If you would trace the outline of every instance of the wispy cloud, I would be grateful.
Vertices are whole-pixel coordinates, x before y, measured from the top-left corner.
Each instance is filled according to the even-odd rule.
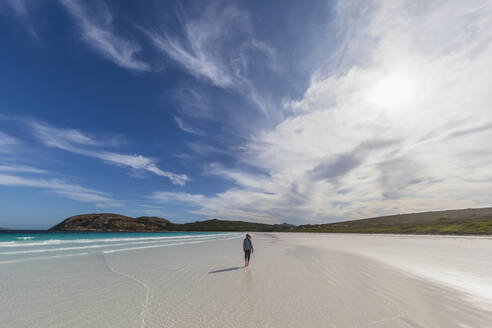
[[[11,164],[7,164],[9,163],[1,164],[0,162],[0,172],[15,172],[36,173],[45,173],[48,171],[40,169],[34,167],[21,165]]]
[[[156,192],[148,197],[152,199],[161,202],[182,202],[189,203],[197,205],[201,205],[206,200],[205,196],[197,194],[193,194],[182,192],[173,192],[159,191],[161,192]]]
[[[25,1],[21,0],[0,0],[0,12],[7,9],[11,10],[17,15],[22,16],[26,16],[28,13],[27,5],[26,5]]]
[[[242,219],[251,221],[266,222],[270,221],[279,222],[278,218],[274,218],[269,215],[269,211],[263,206],[257,209],[250,209],[241,202],[239,198],[235,198],[234,192],[229,191],[223,194],[211,197],[199,194],[194,194],[182,192],[176,192],[158,191],[147,197],[157,203],[172,204],[179,204],[182,206],[189,206],[197,209],[188,211],[193,215],[198,215],[208,217],[231,219]],[[252,192],[249,196],[255,196]],[[259,200],[257,196],[255,201]]]
[[[8,12],[12,14],[22,23],[29,33],[34,39],[39,40],[39,35],[35,30],[30,20],[31,11],[35,9],[38,4],[34,2],[32,2],[25,0],[0,0],[0,13]]]
[[[113,23],[113,16],[104,2],[97,2],[91,7],[87,1],[73,0],[59,0],[75,20],[78,26],[83,40],[94,50],[104,57],[112,61],[117,65],[124,68],[136,71],[149,71],[151,68],[149,64],[136,58],[141,49],[141,47],[137,41],[131,40],[117,35]]]
[[[202,132],[196,128],[186,122],[181,118],[177,116],[174,117],[174,118],[180,129],[181,129],[184,131],[192,134],[201,135],[204,133]]]
[[[487,124],[480,123],[480,124],[470,127],[465,127],[455,131],[451,132],[448,136],[450,138],[460,137],[470,135],[477,134],[475,133],[487,132],[492,129],[492,123],[485,123]]]
[[[268,117],[267,103],[248,76],[248,67],[251,56],[250,52],[260,52],[269,59],[270,65],[267,66],[273,70],[277,69],[277,58],[275,49],[267,44],[254,38],[253,31],[248,12],[231,5],[223,6],[217,3],[211,3],[199,16],[191,18],[183,12],[177,15],[181,24],[183,37],[177,34],[170,33],[165,27],[154,29],[143,29],[156,48],[183,67],[192,75],[199,79],[205,80],[217,87],[235,90],[251,101],[259,111]]]
[[[48,146],[65,150],[82,154],[86,153],[88,150],[79,147],[84,146],[108,146],[103,141],[99,141],[76,129],[64,128],[56,128],[47,124],[32,120],[28,123],[35,134],[35,136]]]
[[[185,38],[181,39],[177,37],[169,35],[164,28],[160,30],[147,30],[147,34],[157,48],[161,50],[171,58],[180,64],[192,74],[200,78],[205,78],[217,86],[222,87],[232,87],[236,82],[236,78],[229,65],[228,60],[221,61],[220,49],[216,48],[222,46],[219,42],[225,42],[224,38],[227,34],[228,29],[236,27],[243,28],[249,26],[248,16],[247,12],[241,11],[233,7],[229,6],[222,10],[215,5],[207,8],[206,12],[201,19],[194,20],[181,15],[181,21]]]
[[[128,155],[109,152],[100,152],[91,154],[93,156],[101,159],[109,163],[130,167],[137,170],[145,170],[153,173],[157,175],[169,178],[173,184],[184,186],[189,179],[187,175],[181,174],[177,174],[166,171],[164,171],[157,167],[154,159],[142,156],[143,155]]]
[[[67,183],[63,181],[54,179],[35,179],[12,175],[0,174],[0,185],[18,187],[32,187],[50,190],[58,194],[73,200],[84,202],[93,203],[101,207],[112,207],[121,206],[121,202],[112,198],[106,193],[76,185]]]
[[[203,157],[220,155],[225,156],[231,156],[230,152],[224,149],[219,148],[216,146],[210,144],[199,142],[188,142],[186,143],[189,149],[195,154],[199,156],[203,156]]]
[[[327,180],[333,182],[338,178],[347,175],[350,171],[355,169],[364,163],[367,157],[371,155],[371,152],[379,149],[383,149],[389,146],[396,144],[396,141],[390,140],[377,140],[373,141],[366,141],[357,146],[351,151],[337,155],[332,154],[324,159],[320,160],[316,167],[310,172],[313,180],[320,181]]]
[[[8,135],[0,131],[0,153],[10,152],[15,148],[13,147],[19,146],[20,142],[18,139]]]
[[[188,176],[183,174],[177,174],[160,169],[156,164],[156,160],[151,158],[140,155],[131,155],[123,154],[101,150],[100,147],[109,146],[114,144],[111,140],[110,143],[95,139],[76,129],[68,129],[58,128],[36,121],[31,121],[29,124],[33,132],[37,139],[47,146],[60,149],[81,155],[97,158],[107,163],[131,168],[137,170],[141,170],[153,173],[157,175],[169,178],[173,184],[180,185],[185,185],[188,180]]]
[[[259,131],[238,149],[235,167],[213,166],[206,171],[233,182],[234,186],[213,196],[179,195],[181,199],[200,208],[195,212],[209,216],[250,219],[264,221],[318,222],[375,216],[394,213],[490,205],[490,175],[492,163],[489,141],[492,137],[490,119],[492,75],[488,73],[492,63],[492,4],[488,1],[464,2],[434,2],[413,4],[403,1],[382,1],[361,6],[359,1],[340,2],[336,9],[340,46],[329,58],[333,63],[319,63],[320,69],[313,73],[311,83],[302,97],[285,103],[286,109],[294,113],[270,129]],[[319,35],[319,42],[332,42],[323,35]],[[179,196],[165,194],[165,199]]]

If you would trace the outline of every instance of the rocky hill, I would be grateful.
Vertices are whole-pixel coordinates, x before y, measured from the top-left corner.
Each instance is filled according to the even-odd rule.
[[[117,232],[151,232],[168,231],[169,220],[155,217],[143,217],[133,218],[121,215],[109,213],[102,213],[100,214],[83,214],[70,217],[49,229],[51,231],[65,231],[88,232],[92,231]]]

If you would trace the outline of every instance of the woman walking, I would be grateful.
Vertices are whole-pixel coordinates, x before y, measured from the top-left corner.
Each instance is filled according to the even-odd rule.
[[[253,246],[251,240],[251,236],[248,234],[246,234],[246,237],[243,242],[243,249],[245,253],[245,266],[243,267],[247,267],[249,264],[250,256],[253,251]]]

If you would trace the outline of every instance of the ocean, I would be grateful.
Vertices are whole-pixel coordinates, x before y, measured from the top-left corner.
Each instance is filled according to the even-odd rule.
[[[127,233],[83,232],[76,233],[72,232],[48,232],[41,231],[23,232],[0,232],[0,264],[66,257],[84,256],[95,253],[106,254],[143,249],[192,244],[236,238],[239,234],[214,232],[175,232],[153,233]]]
[[[74,233],[39,231],[0,232],[0,328],[35,327],[43,328],[68,327],[149,327],[151,301],[155,296],[170,302],[175,298],[166,291],[170,288],[161,289],[159,284],[172,283],[171,278],[176,275],[185,278],[197,264],[221,253],[217,251],[210,253],[208,249],[228,249],[228,243],[233,242],[238,264],[242,261],[242,233],[190,232],[142,233]],[[186,288],[179,288],[182,293],[186,292]],[[209,268],[204,266],[204,275]],[[159,319],[158,326],[163,320]]]

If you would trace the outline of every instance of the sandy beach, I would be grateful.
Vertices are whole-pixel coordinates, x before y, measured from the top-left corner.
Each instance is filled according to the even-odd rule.
[[[97,250],[72,256],[51,257],[0,264],[0,326],[12,328],[23,327],[492,327],[491,289],[491,263],[492,238],[451,237],[261,233],[252,235],[255,249],[249,268],[243,270],[242,235],[187,244],[150,247],[105,252]]]

